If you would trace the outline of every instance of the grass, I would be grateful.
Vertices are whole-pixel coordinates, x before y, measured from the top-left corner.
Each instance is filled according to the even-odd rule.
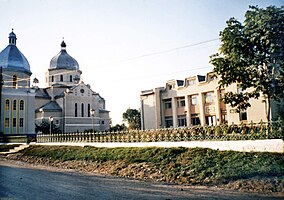
[[[114,165],[118,162],[122,162],[124,167],[137,164],[137,166],[142,163],[147,163],[150,167],[159,171],[166,181],[179,183],[194,184],[208,184],[227,183],[242,179],[258,178],[264,180],[268,178],[276,180],[284,184],[284,159],[283,154],[275,153],[256,153],[210,150],[212,149],[194,148],[192,149],[184,148],[110,148],[82,147],[50,146],[32,146],[22,151],[24,156],[32,156],[48,158],[54,161],[58,161],[62,162],[69,161],[79,161],[96,162],[101,164]],[[136,171],[132,172],[131,176],[140,173],[136,166]],[[120,166],[115,170],[121,170]],[[146,174],[144,176],[151,176]]]

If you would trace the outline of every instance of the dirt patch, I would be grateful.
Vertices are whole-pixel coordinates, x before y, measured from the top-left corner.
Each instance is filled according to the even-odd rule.
[[[121,160],[117,161],[107,161],[103,162],[89,161],[68,161],[52,160],[51,158],[31,156],[24,156],[20,153],[15,154],[11,154],[6,156],[1,156],[1,159],[12,160],[23,166],[36,167],[34,168],[51,169],[73,171],[88,173],[99,175],[109,175],[141,180],[172,183],[176,184],[191,185],[188,180],[184,180],[184,177],[180,177],[170,178],[160,170],[156,168],[151,162],[131,163],[129,164]],[[248,192],[254,192],[278,195],[284,195],[284,187],[283,182],[279,182],[274,179],[264,179],[260,177],[253,177],[253,178],[238,180],[227,183],[220,183],[216,184],[206,185],[211,187],[229,189]],[[198,186],[203,186],[200,184],[192,184]]]

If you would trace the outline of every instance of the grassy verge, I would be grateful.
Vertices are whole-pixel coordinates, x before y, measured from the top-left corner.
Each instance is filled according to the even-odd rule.
[[[157,181],[163,181],[181,184],[202,185],[225,185],[235,189],[245,189],[251,191],[259,191],[284,192],[283,188],[284,180],[284,158],[283,154],[271,153],[254,153],[227,151],[221,151],[199,148],[190,149],[186,148],[108,148],[51,146],[31,146],[21,152],[21,156],[26,158],[29,157],[37,158],[37,162],[41,161],[54,165],[56,164],[66,168],[74,168],[89,171],[139,179],[151,179]]]

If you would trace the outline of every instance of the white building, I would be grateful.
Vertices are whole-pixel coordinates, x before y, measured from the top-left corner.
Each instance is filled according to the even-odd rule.
[[[0,79],[2,78],[3,82],[0,91],[0,131],[6,135],[31,135],[35,134],[35,116],[34,112],[35,104],[35,96],[34,89],[30,88],[30,80],[31,74],[29,62],[16,46],[17,38],[13,30],[9,35],[9,45],[5,49],[1,51],[0,56],[0,67],[2,71],[0,75]]]
[[[89,130],[93,129],[99,131],[104,131],[109,129],[110,123],[109,111],[106,110],[105,101],[99,94],[91,89],[90,85],[84,83],[81,79],[82,72],[80,71],[78,62],[67,53],[64,40],[61,44],[61,51],[51,59],[49,68],[46,74],[46,88],[40,88],[36,86],[37,79],[34,80],[34,86],[30,87],[30,81],[31,73],[29,62],[16,46],[16,42],[17,38],[13,30],[9,35],[9,44],[4,50],[0,52],[0,66],[1,72],[0,76],[3,80],[3,84],[0,84],[0,132],[6,135],[30,135],[35,134],[35,123],[41,123],[44,119],[49,123],[49,119],[53,119],[53,123],[61,129],[61,132],[72,132]]]
[[[266,112],[266,102],[264,98],[250,100],[251,106],[247,110],[237,114],[236,109],[235,109],[225,104],[221,100],[223,94],[228,91],[239,92],[238,85],[234,84],[224,89],[220,90],[218,87],[218,81],[211,72],[204,76],[197,76],[189,77],[184,80],[171,80],[167,82],[165,87],[161,87],[149,90],[142,91],[140,95],[141,103],[141,119],[142,129],[146,129],[170,127],[180,127],[198,125],[215,125],[223,123],[236,123],[234,124],[245,123],[267,121]],[[272,102],[271,107],[272,119],[277,119],[283,112],[284,104]]]
[[[49,68],[46,74],[46,88],[36,88],[35,102],[36,122],[39,123],[44,120],[50,121],[49,120],[52,115],[53,123],[59,126],[62,132],[74,132],[94,129],[98,131],[105,131],[109,129],[110,123],[109,111],[106,110],[105,101],[98,93],[93,91],[89,85],[84,83],[81,79],[82,70],[80,71],[78,62],[67,53],[66,49],[66,45],[64,41],[61,42],[61,51],[51,59]]]

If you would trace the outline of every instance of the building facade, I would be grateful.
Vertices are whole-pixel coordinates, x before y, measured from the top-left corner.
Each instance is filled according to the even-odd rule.
[[[9,44],[4,50],[0,52],[0,67],[1,71],[0,76],[0,132],[6,135],[20,135],[35,134],[35,124],[41,124],[45,119],[48,123],[52,123],[59,127],[61,132],[79,132],[87,130],[105,131],[109,129],[110,123],[109,111],[106,110],[105,99],[98,93],[92,90],[89,84],[85,84],[81,79],[82,72],[77,61],[67,53],[64,40],[61,44],[61,51],[51,59],[49,68],[46,73],[46,88],[41,88],[37,86],[39,81],[35,78],[32,87],[30,80],[32,72],[31,73],[29,62],[16,46],[17,38],[13,30],[9,35]]]
[[[32,73],[30,70],[30,66],[28,61],[26,58],[17,47],[16,44],[17,39],[16,34],[12,31],[9,35],[9,44],[5,49],[1,51],[0,56],[0,67],[1,72],[0,78],[2,81],[0,92],[1,99],[0,112],[0,131],[6,135],[30,135],[35,134],[35,116],[34,112],[35,104],[35,90],[30,87],[30,78]]]
[[[250,100],[251,106],[246,110],[239,113],[235,109],[224,103],[221,99],[225,92],[231,91],[234,92],[242,92],[236,83],[224,89],[219,89],[218,84],[218,79],[211,73],[209,73],[205,76],[196,76],[185,78],[185,80],[173,80],[167,81],[166,86],[148,90],[142,91],[140,95],[141,105],[141,119],[142,129],[152,129],[170,127],[182,127],[200,125],[216,125],[224,123],[235,124],[255,122],[267,121],[266,109],[267,103],[264,98],[254,99]],[[276,119],[282,115],[284,104],[281,103],[271,102],[272,119]]]
[[[46,74],[46,88],[39,88],[35,86],[36,91],[35,100],[35,108],[36,123],[40,123],[44,120],[49,121],[52,119],[54,124],[59,127],[62,132],[81,132],[87,130],[105,131],[109,129],[110,123],[109,111],[105,107],[105,100],[98,93],[93,91],[89,85],[84,83],[81,79],[82,72],[79,68],[79,65],[77,61],[66,52],[66,43],[62,40],[60,52],[51,59],[49,68]]]

